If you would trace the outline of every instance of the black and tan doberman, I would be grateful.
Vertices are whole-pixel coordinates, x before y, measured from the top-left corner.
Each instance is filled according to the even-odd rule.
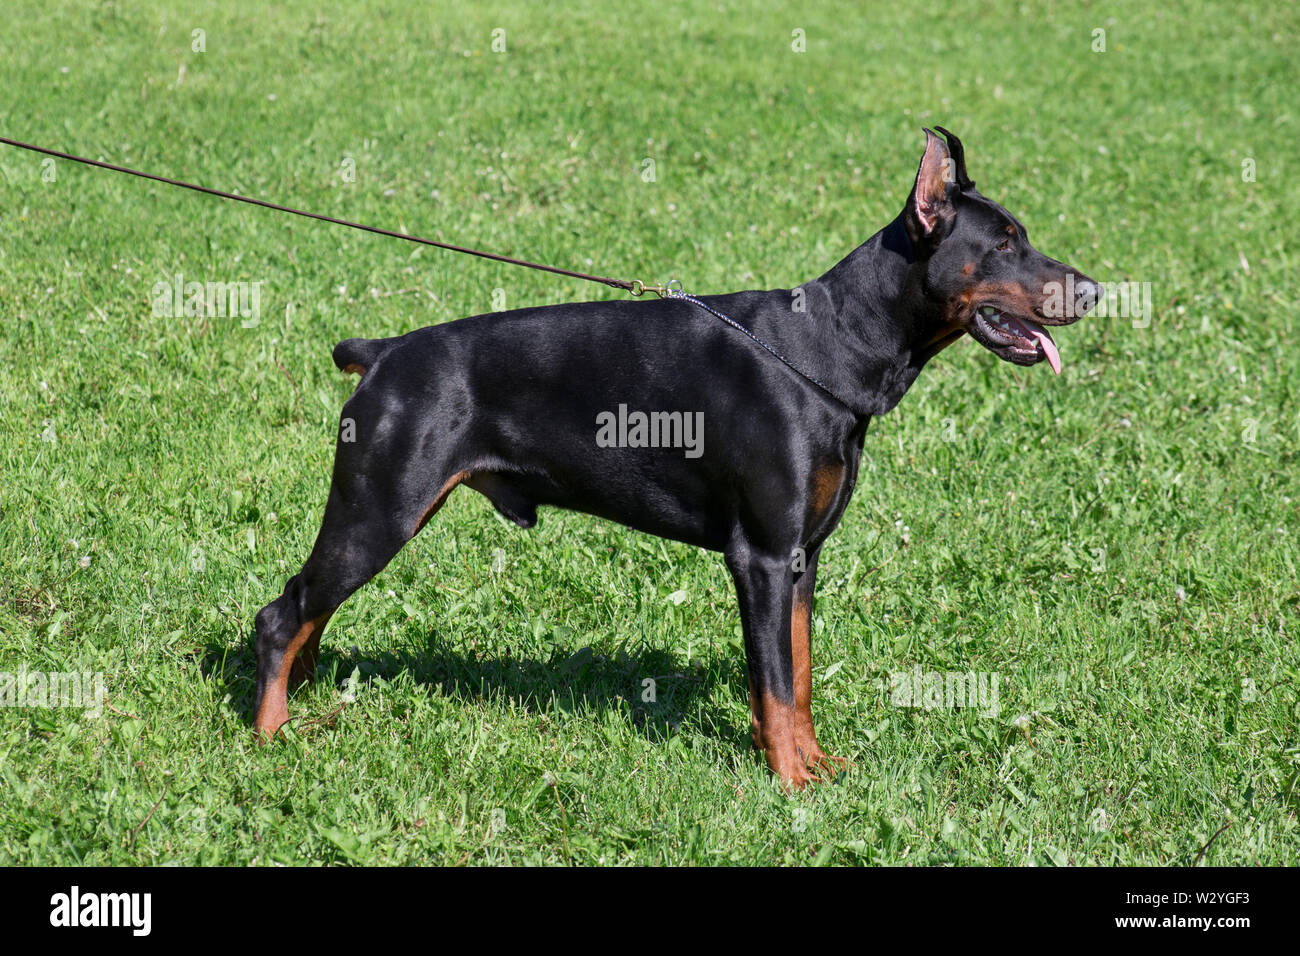
[[[599,301],[480,315],[388,339],[348,339],[334,349],[335,364],[362,377],[342,411],[332,479],[319,536],[303,568],[256,617],[257,686],[256,729],[269,739],[288,718],[287,693],[291,683],[314,676],[322,630],[339,605],[384,568],[461,484],[480,492],[504,515],[526,529],[535,524],[539,505],[571,509],[721,553],[735,581],[746,648],[753,740],[775,775],[796,789],[843,762],[822,751],[811,716],[810,622],[820,548],[840,521],[854,488],[868,422],[894,408],[929,359],[964,333],[1006,361],[1022,365],[1061,361],[1046,326],[1067,325],[1089,309],[1099,290],[1094,282],[1033,248],[1020,221],[973,188],[958,139],[940,128],[943,138],[930,131],[911,194],[898,217],[820,278],[793,289],[647,301]]]

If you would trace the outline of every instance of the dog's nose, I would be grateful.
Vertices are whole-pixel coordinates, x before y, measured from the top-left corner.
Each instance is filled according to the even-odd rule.
[[[1095,281],[1083,275],[1077,275],[1074,283],[1077,308],[1075,317],[1078,318],[1093,308],[1097,303],[1102,293],[1101,285]]]

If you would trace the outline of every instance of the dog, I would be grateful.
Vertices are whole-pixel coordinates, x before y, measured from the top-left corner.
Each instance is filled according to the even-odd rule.
[[[1028,366],[1045,360],[1059,373],[1060,355],[1047,327],[1073,323],[1095,302],[1100,288],[1084,275],[1032,248],[1021,221],[974,189],[957,136],[930,130],[911,192],[899,216],[823,275],[794,289],[558,305],[476,316],[386,339],[348,339],[336,345],[334,362],[361,379],[342,409],[332,480],[318,537],[301,571],[256,615],[256,732],[266,741],[288,720],[287,690],[315,673],[322,630],[340,604],[383,569],[462,484],[485,496],[500,513],[525,529],[535,525],[541,504],[588,513],[652,534],[722,553],[735,583],[746,652],[752,739],[775,776],[793,791],[835,774],[846,762],[821,749],[811,714],[810,628],[819,551],[842,517],[853,493],[869,421],[893,409],[930,359],[964,334],[1008,362]]]

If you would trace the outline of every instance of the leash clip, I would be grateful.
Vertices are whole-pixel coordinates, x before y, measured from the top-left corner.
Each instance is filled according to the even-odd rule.
[[[664,294],[664,286],[648,285],[640,280],[631,280],[630,294],[635,297],[639,297],[648,291],[661,296]]]
[[[640,280],[631,280],[628,292],[635,297],[639,297],[647,292],[651,292],[661,297],[676,297],[683,294],[683,286],[680,280],[674,278],[663,285],[647,285]]]

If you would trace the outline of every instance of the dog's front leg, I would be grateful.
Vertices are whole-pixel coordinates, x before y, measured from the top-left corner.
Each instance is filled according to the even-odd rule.
[[[811,648],[811,628],[817,567],[820,550],[820,546],[808,557],[806,569],[796,578],[793,587],[791,622],[790,626],[794,687],[795,713],[795,742],[803,761],[812,769],[832,772],[846,765],[844,758],[828,755],[822,749],[816,736],[811,709],[812,683]]]
[[[753,742],[764,753],[770,769],[792,789],[802,789],[813,779],[799,753],[795,738],[796,714],[791,636],[793,574],[788,554],[775,555],[759,553],[746,545],[727,552],[726,561],[737,587],[747,659]]]

